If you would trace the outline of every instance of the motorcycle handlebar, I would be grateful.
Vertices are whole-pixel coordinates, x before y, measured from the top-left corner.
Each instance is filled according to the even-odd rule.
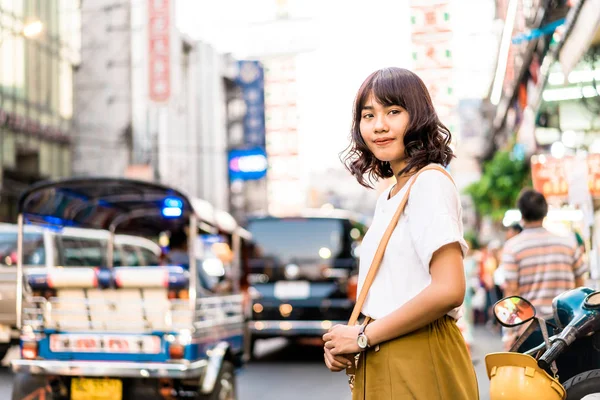
[[[556,359],[564,350],[567,346],[566,342],[561,339],[557,339],[551,346],[538,360],[538,366],[543,369],[549,369],[552,362],[556,360]]]

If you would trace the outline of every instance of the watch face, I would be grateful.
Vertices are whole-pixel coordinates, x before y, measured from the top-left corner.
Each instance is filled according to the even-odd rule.
[[[358,346],[362,349],[368,348],[367,347],[368,343],[367,338],[365,335],[360,335],[357,340],[358,344]]]

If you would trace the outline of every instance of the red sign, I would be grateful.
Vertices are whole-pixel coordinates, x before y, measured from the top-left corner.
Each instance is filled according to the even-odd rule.
[[[151,101],[160,102],[164,102],[169,100],[171,87],[170,82],[170,0],[148,0],[148,8],[149,22],[148,27],[149,49],[149,97]]]
[[[450,19],[450,4],[444,1],[427,3],[422,1],[413,1],[411,5],[411,13],[412,31],[413,39],[417,36],[421,34],[427,35],[433,33],[448,32],[452,32],[452,27]]]
[[[547,156],[533,156],[531,163],[532,179],[534,188],[543,194],[547,197],[568,197],[569,189],[567,173],[570,169],[573,158],[569,157],[558,159]],[[589,154],[587,158],[588,170],[588,185],[590,192],[593,197],[600,197],[600,154]]]

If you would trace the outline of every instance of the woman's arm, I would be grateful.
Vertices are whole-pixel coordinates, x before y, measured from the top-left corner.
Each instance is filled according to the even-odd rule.
[[[455,242],[442,247],[435,252],[430,263],[431,284],[411,300],[397,310],[385,317],[375,321],[367,326],[365,330],[370,345],[375,345],[388,340],[393,339],[421,328],[436,320],[462,304],[465,292],[465,283],[462,253],[459,243]]]
[[[462,304],[465,291],[465,283],[462,254],[460,245],[456,242],[443,246],[434,253],[430,264],[431,284],[415,297],[397,310],[388,315],[369,324],[365,329],[365,333],[371,346],[390,340],[424,327]],[[352,354],[360,351],[357,342],[358,326],[337,325],[322,337],[325,342],[325,348],[330,350],[330,355]]]
[[[418,267],[428,268],[431,276],[431,283],[412,299],[390,314],[368,325],[365,332],[370,344],[374,345],[403,335],[424,327],[462,304],[465,292],[465,282],[463,260],[463,254],[467,248],[462,235],[459,195],[452,181],[438,171],[426,171],[414,182],[406,212],[409,232],[415,252],[422,264]],[[336,325],[323,338],[326,348],[330,349],[332,355],[353,353],[358,351],[357,336],[359,330],[357,326]],[[409,274],[404,279],[412,279]]]

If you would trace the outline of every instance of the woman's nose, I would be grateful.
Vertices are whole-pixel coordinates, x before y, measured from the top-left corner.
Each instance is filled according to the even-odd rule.
[[[387,130],[387,124],[384,117],[382,116],[378,116],[380,117],[375,117],[375,121],[374,128],[375,132],[383,132]]]

